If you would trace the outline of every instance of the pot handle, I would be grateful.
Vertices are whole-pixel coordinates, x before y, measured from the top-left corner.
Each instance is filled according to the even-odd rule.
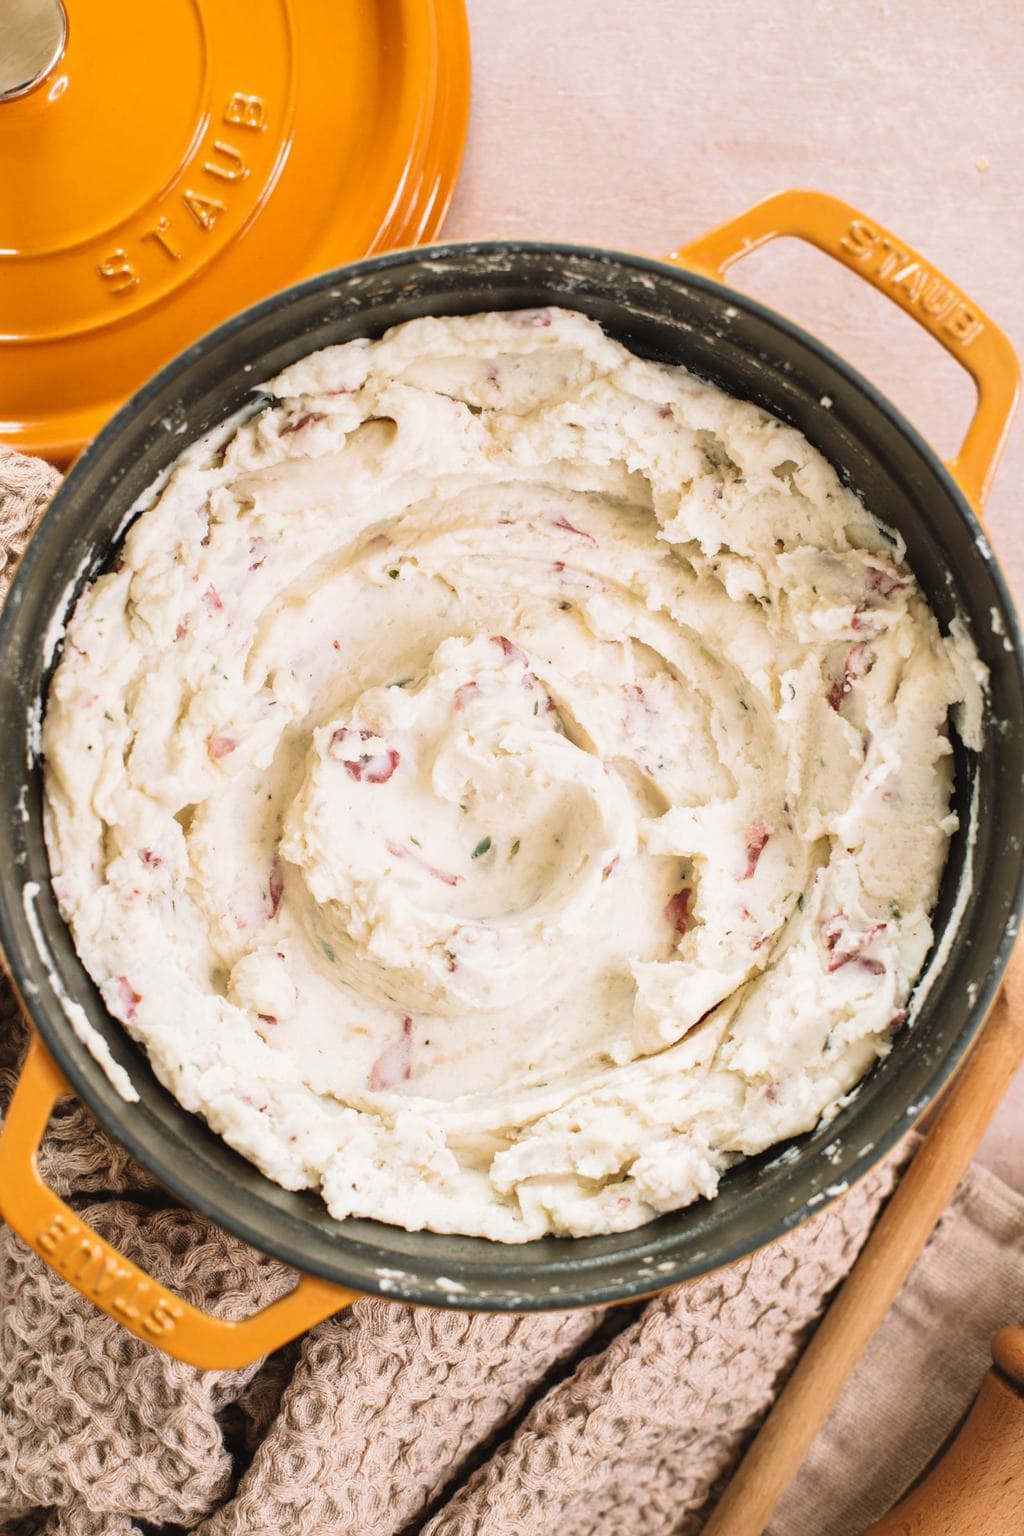
[[[242,1321],[229,1321],[206,1314],[154,1280],[90,1227],[43,1182],[38,1166],[37,1153],[57,1099],[72,1091],[35,1032],[0,1133],[0,1213],[13,1230],[39,1257],[107,1315],[141,1339],[184,1363],[206,1369],[237,1369],[267,1354],[357,1299],[358,1294],[311,1276],[301,1276],[294,1290]]]
[[[796,237],[814,245],[881,291],[935,337],[972,377],[977,389],[977,404],[961,448],[948,466],[977,513],[981,512],[1016,409],[1020,388],[1020,363],[1006,335],[946,277],[883,226],[834,196],[813,190],[791,189],[768,198],[671,254],[669,261],[721,281],[729,267],[743,256],[778,237]]]

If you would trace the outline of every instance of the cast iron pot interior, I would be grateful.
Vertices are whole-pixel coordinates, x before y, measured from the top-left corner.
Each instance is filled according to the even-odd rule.
[[[715,283],[644,258],[574,246],[505,242],[442,246],[366,260],[279,294],[221,327],[169,365],[119,412],[74,466],[26,553],[0,620],[0,798],[0,939],[24,1000],[49,1051],[83,1100],[172,1194],[259,1248],[303,1269],[362,1291],[463,1308],[534,1310],[635,1296],[720,1266],[783,1233],[859,1177],[900,1138],[951,1075],[981,1026],[1010,951],[1020,909],[1024,717],[1020,636],[1011,601],[976,520],[952,478],[916,432],[870,385],[822,345],[758,304]],[[35,748],[39,697],[52,667],[44,640],[56,614],[66,614],[86,581],[108,563],[135,501],[192,440],[253,402],[253,386],[315,348],[380,332],[412,316],[546,305],[583,309],[637,354],[685,366],[801,429],[881,518],[904,534],[912,567],[944,626],[960,611],[992,673],[987,744],[980,756],[957,747],[957,806],[963,822],[952,847],[935,921],[939,937],[951,915],[963,864],[973,870],[973,887],[954,941],[914,1022],[831,1124],[730,1170],[715,1201],[698,1203],[626,1234],[584,1239],[549,1239],[508,1247],[476,1239],[407,1232],[367,1220],[333,1221],[315,1194],[280,1190],[182,1108],[154,1078],[144,1054],[111,1018],[79,961],[50,891],[41,817],[41,771]],[[53,977],[80,1003],[140,1092],[139,1104],[125,1104],[67,1025]],[[26,915],[25,882],[37,883],[34,912],[46,951],[41,954]],[[973,800],[977,811],[974,847],[965,832]]]

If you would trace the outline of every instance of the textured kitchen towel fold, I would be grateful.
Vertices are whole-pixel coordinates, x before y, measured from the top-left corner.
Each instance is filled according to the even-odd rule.
[[[906,1143],[891,1159],[818,1217],[747,1260],[644,1304],[624,1308],[516,1318],[473,1316],[366,1300],[269,1358],[239,1372],[202,1373],[164,1358],[95,1311],[5,1229],[0,1230],[0,1530],[22,1536],[133,1536],[183,1529],[213,1536],[388,1536],[421,1531],[432,1536],[522,1536],[557,1530],[560,1536],[643,1536],[699,1532],[710,1501],[792,1365],[832,1290],[850,1267],[911,1146]],[[1024,1200],[980,1169],[969,1173],[773,1522],[770,1536],[851,1536],[881,1512],[941,1443],[966,1408],[986,1368],[989,1333],[1023,1313]],[[290,1272],[170,1201],[80,1105],[68,1099],[55,1113],[41,1159],[48,1180],[95,1226],[165,1283],[222,1316],[240,1316],[284,1292]],[[0,450],[0,591],[58,478],[49,467]],[[0,1112],[8,1098],[26,1035],[13,996],[0,982]]]

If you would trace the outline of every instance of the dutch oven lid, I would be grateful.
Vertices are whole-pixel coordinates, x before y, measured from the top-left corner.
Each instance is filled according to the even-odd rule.
[[[172,356],[231,314],[298,279],[373,252],[431,239],[440,228],[454,189],[462,152],[469,102],[469,51],[463,0],[165,0],[158,6],[91,0],[5,0],[0,21],[0,441],[60,459],[73,455],[132,391]]]

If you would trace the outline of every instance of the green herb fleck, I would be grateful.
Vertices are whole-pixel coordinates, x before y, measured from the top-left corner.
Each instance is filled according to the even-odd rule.
[[[823,1054],[826,1054],[830,1051],[833,1037],[831,1031],[826,1035],[823,1047]]]
[[[479,841],[472,853],[472,858],[476,859],[486,854],[492,847],[492,838],[488,835]]]
[[[894,920],[900,920],[903,914],[900,907],[894,903],[890,903],[890,914]]]
[[[805,897],[803,893],[800,893],[797,900],[797,906],[799,911],[803,911],[805,906]]]
[[[406,677],[392,682],[389,686],[403,689],[411,684],[413,680],[411,677]]]
[[[744,712],[748,712],[749,708],[746,702],[741,698],[739,702],[741,708]]]
[[[390,568],[387,573],[390,579],[395,580],[399,577],[399,572],[398,568]]]
[[[795,699],[795,685],[791,683],[787,683],[788,695],[789,699],[791,700]]]
[[[533,715],[536,716],[539,711],[539,701],[535,701],[533,705]]]
[[[336,959],[335,951],[330,944],[323,940],[318,940],[318,946],[325,957],[329,962],[334,963]]]
[[[459,807],[460,811],[465,815],[468,811],[468,802],[464,801],[459,801]]]
[[[409,842],[419,849],[423,846],[418,839],[414,836],[410,835],[409,838]]]
[[[516,838],[512,844],[510,849],[509,858],[515,857],[520,850],[521,843],[519,838]]]

